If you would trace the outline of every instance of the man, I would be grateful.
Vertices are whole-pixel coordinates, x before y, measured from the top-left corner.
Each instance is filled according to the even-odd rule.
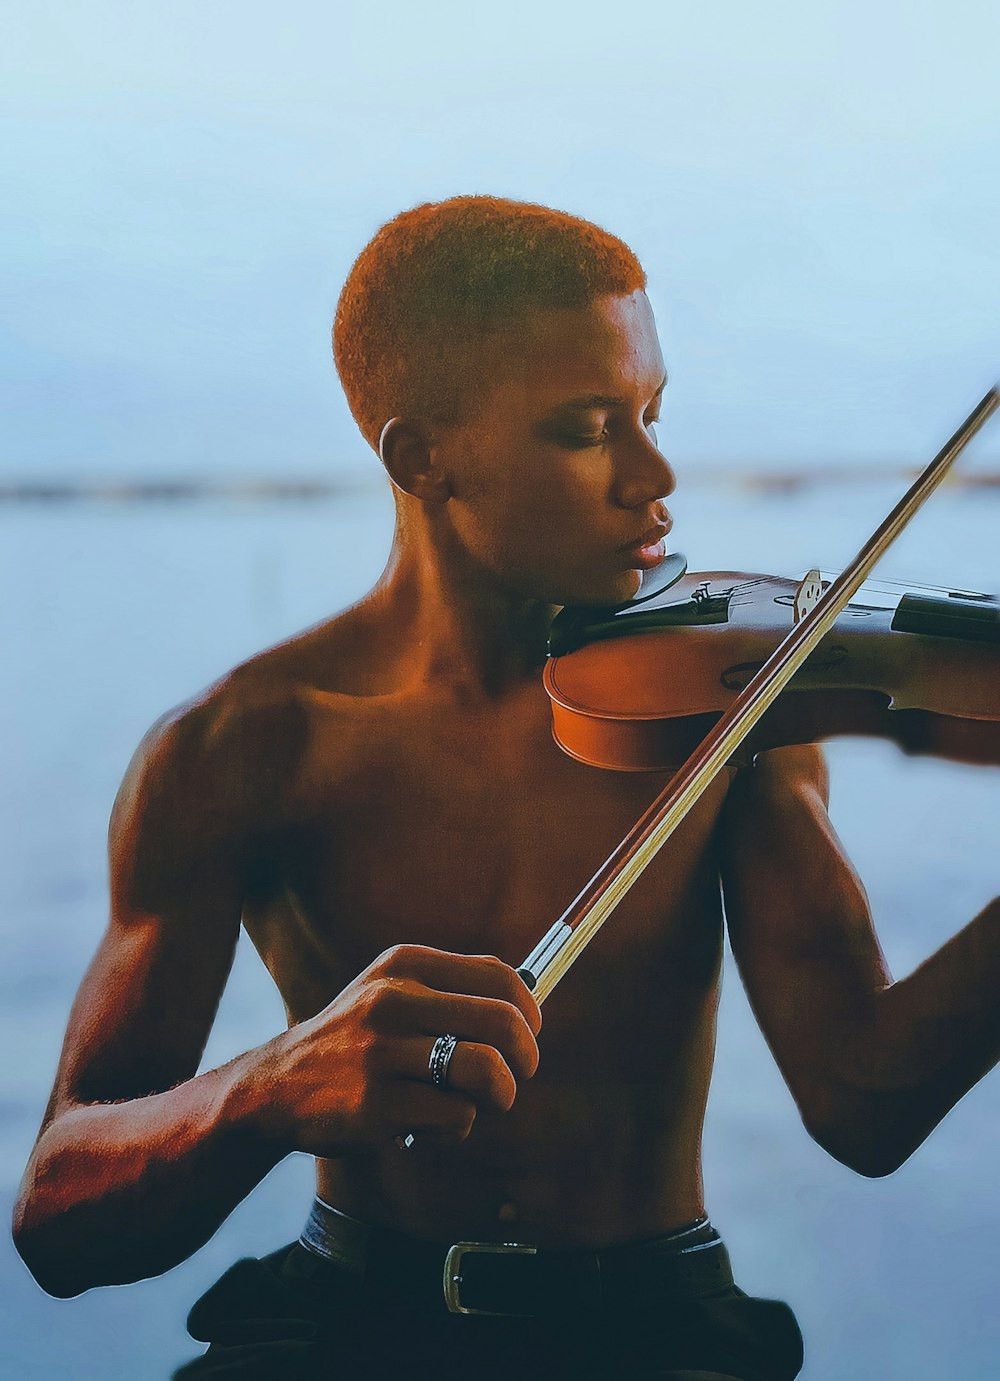
[[[354,265],[338,307],[333,343],[352,412],[393,480],[398,526],[385,575],[358,605],[251,661],[153,728],[129,769],[111,820],[112,923],[76,1002],[51,1103],[26,1175],[15,1226],[21,1251],[44,1288],[62,1296],[163,1271],[195,1251],[268,1170],[293,1149],[316,1155],[318,1199],[299,1245],[232,1269],[193,1310],[191,1329],[212,1346],[182,1376],[497,1375],[790,1378],[800,1369],[802,1340],[788,1308],[740,1292],[703,1204],[699,1143],[712,1061],[722,943],[721,874],[733,946],[756,1012],[813,1136],[861,1174],[884,1174],[899,1164],[1000,1052],[995,904],[907,981],[891,984],[859,884],[826,818],[823,761],[813,748],[785,749],[720,777],[547,1004],[545,1022],[515,968],[646,807],[660,779],[600,771],[569,760],[553,745],[540,673],[555,608],[627,601],[664,558],[674,477],[654,438],[666,376],[638,262],[624,244],[588,223],[537,207],[475,196],[419,208],[385,225]],[[217,1070],[195,1075],[242,920],[287,1003],[289,1030]]]

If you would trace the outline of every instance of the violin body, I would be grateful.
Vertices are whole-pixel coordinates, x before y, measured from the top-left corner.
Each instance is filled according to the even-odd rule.
[[[556,618],[544,682],[552,703],[554,736],[566,753],[594,766],[629,771],[673,769],[684,761],[793,626],[801,581],[762,574],[718,571],[682,575],[657,594],[608,611],[565,610]],[[872,582],[862,586],[825,637],[749,735],[736,761],[745,762],[764,749],[847,734],[873,735],[893,740],[906,750],[978,763],[1000,763],[1000,599],[972,592]]]
[[[629,603],[602,610],[563,609],[553,622],[543,680],[552,704],[554,737],[567,754],[599,768],[671,772],[647,810],[517,970],[540,1003],[551,992],[723,768],[747,763],[765,749],[817,741],[838,734],[876,734],[908,749],[976,763],[1000,763],[1000,600],[974,592],[902,587],[885,599],[886,583],[866,583],[874,567],[968,442],[1000,406],[1000,387],[991,389],[825,591],[822,573],[812,570],[799,582],[726,571],[687,576],[685,558],[674,552],[644,571],[639,591]]]

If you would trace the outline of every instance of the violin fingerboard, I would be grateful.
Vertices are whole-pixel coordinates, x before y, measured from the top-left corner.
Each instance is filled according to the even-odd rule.
[[[988,603],[953,596],[935,597],[907,594],[901,598],[891,623],[892,630],[979,642],[1000,643],[1000,602],[991,599]]]

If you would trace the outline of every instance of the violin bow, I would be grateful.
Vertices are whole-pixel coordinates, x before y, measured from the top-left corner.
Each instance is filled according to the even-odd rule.
[[[959,454],[1000,405],[1000,387],[993,387],[887,516],[850,563],[790,631],[608,859],[519,967],[519,974],[540,1004],[551,992],[792,677],[828,631],[880,558],[944,477]]]

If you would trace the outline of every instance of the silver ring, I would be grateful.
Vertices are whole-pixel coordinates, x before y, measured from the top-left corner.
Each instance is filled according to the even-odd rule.
[[[438,1088],[446,1088],[448,1083],[448,1073],[451,1060],[458,1042],[457,1037],[452,1034],[448,1033],[438,1037],[431,1048],[428,1065],[431,1084]]]

